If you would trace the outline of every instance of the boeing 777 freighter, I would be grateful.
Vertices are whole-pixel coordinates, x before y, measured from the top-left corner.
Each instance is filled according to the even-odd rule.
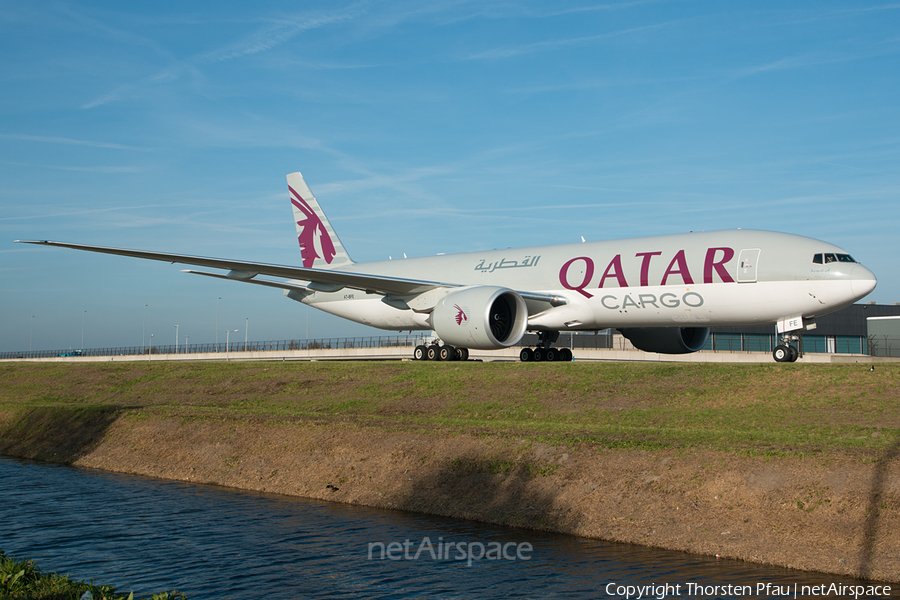
[[[188,270],[184,272],[283,289],[287,297],[346,319],[386,330],[433,330],[440,342],[415,348],[415,359],[466,360],[469,349],[494,350],[517,345],[527,331],[536,332],[541,343],[535,348],[525,348],[519,353],[522,361],[572,360],[571,350],[552,347],[561,332],[618,329],[638,350],[679,355],[702,349],[712,326],[744,326],[775,325],[781,340],[772,353],[777,362],[796,361],[799,351],[790,343],[793,332],[814,327],[816,317],[842,308],[868,295],[876,287],[876,276],[842,249],[826,242],[790,234],[748,230],[730,230],[463,253],[356,264],[350,257],[300,173],[288,174],[287,179],[303,266],[289,266],[47,241],[26,242],[219,269],[228,273]]]

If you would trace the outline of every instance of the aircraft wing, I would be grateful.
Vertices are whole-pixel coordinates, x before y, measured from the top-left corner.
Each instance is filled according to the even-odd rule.
[[[137,250],[103,247],[52,241],[31,241],[17,240],[15,242],[58,247],[182,264],[229,270],[228,276],[190,271],[190,273],[215,276],[240,281],[290,289],[303,288],[299,286],[254,279],[258,274],[311,282],[307,289],[330,292],[345,288],[380,294],[397,296],[416,295],[439,287],[457,287],[459,284],[453,284],[347,272],[345,271],[286,266],[261,263]]]

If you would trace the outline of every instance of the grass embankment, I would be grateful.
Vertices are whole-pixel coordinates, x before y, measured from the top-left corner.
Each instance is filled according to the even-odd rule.
[[[51,572],[43,572],[33,561],[25,559],[19,560],[9,556],[0,549],[0,600],[78,600],[89,597],[93,600],[134,600],[133,592],[126,596],[117,593],[114,587],[73,580],[66,576]],[[186,596],[176,591],[152,594],[150,600],[186,600]]]
[[[900,365],[861,365],[592,363],[421,363],[413,362],[135,363],[0,364],[0,453],[103,469],[541,529],[805,569],[900,581],[900,435]]]
[[[767,455],[805,454],[834,450],[877,455],[900,442],[899,367],[879,366],[874,372],[861,365],[768,365],[621,363],[404,363],[332,362],[303,363],[149,363],[7,364],[0,366],[0,415],[22,435],[69,425],[73,418],[81,424],[70,440],[75,453],[114,419],[124,415],[134,418],[164,416],[192,420],[234,416],[281,420],[337,421],[392,430],[440,431],[526,438],[553,444],[583,442],[609,448],[701,448]],[[38,408],[31,419],[21,418]]]

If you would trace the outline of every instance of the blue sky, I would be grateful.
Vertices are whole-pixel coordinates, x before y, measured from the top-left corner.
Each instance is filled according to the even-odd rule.
[[[702,1],[564,2],[231,2],[77,3],[35,1],[0,3],[0,350],[80,348],[83,316],[86,347],[140,345],[144,321],[155,342],[174,343],[175,323],[191,343],[214,341],[217,301],[220,329],[249,329],[250,340],[305,338],[308,309],[269,289],[182,274],[176,265],[13,244],[13,239],[47,239],[294,264],[300,263],[284,175],[301,170],[356,261],[493,248],[741,227],[791,232],[838,243],[877,274],[880,285],[867,300],[899,302],[897,231],[900,220],[900,4],[873,2],[706,2]],[[310,337],[379,334],[314,311],[309,314]]]

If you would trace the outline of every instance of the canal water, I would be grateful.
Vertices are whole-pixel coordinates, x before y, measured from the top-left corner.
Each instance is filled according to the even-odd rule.
[[[581,538],[396,511],[379,510],[318,501],[0,458],[0,548],[13,557],[35,559],[40,567],[140,595],[178,588],[192,599],[385,598],[637,598],[643,587],[643,598],[820,598],[855,597],[850,595],[801,594],[804,586],[865,585],[847,578],[801,572]],[[860,599],[892,596],[856,595]]]

